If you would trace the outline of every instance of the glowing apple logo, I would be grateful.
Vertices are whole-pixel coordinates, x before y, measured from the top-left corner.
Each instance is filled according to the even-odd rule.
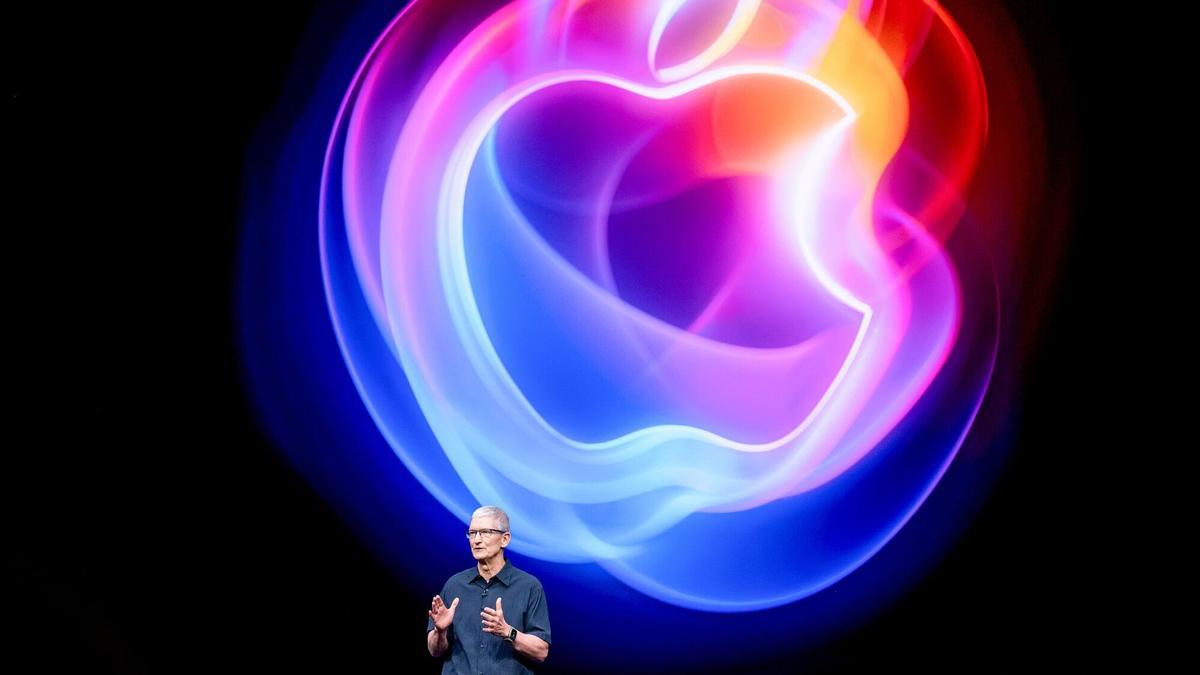
[[[943,245],[963,215],[961,195],[983,142],[983,91],[974,55],[948,16],[921,3],[827,3],[771,1],[515,0],[476,25],[433,66],[418,70],[412,62],[450,10],[418,1],[396,19],[364,63],[345,101],[327,156],[322,218],[322,250],[327,294],[345,360],[373,417],[401,460],[437,499],[464,521],[477,503],[501,503],[523,527],[514,549],[548,561],[594,561],[633,587],[678,605],[731,612],[778,605],[814,593],[852,571],[888,541],[920,505],[953,457],[979,405],[994,362],[994,326],[964,316],[964,297],[977,317],[995,313],[985,274],[961,274]],[[946,137],[945,172],[910,158],[931,143],[928,127],[910,124],[907,64],[924,49],[953,64],[920,77],[945,76],[956,123],[935,126]],[[985,254],[968,246],[955,260],[975,271],[989,269]],[[924,26],[920,45],[903,42],[907,21]],[[411,395],[422,418],[402,413],[395,402]],[[703,571],[687,563],[698,550],[706,557]]]

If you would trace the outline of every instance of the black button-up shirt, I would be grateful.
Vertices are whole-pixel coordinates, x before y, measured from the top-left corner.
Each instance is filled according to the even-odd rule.
[[[537,663],[517,653],[513,645],[500,636],[483,631],[481,614],[484,607],[495,608],[497,598],[501,598],[505,621],[520,632],[539,637],[547,643],[551,643],[549,617],[543,587],[536,577],[514,567],[511,562],[507,562],[498,574],[486,583],[474,566],[452,576],[446,582],[440,595],[448,607],[456,597],[459,601],[448,635],[449,647],[442,670],[443,675],[530,674]],[[427,632],[435,628],[431,617],[427,622]]]

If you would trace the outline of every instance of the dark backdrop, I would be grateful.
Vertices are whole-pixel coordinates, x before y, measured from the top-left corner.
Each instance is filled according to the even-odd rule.
[[[259,434],[243,396],[236,357],[231,302],[243,156],[252,135],[284,89],[294,52],[305,31],[322,32],[311,2],[116,10],[101,8],[4,9],[6,201],[11,392],[18,401],[6,450],[6,609],[17,626],[4,656],[47,670],[149,672],[242,667],[383,671],[414,664],[432,670],[422,642],[425,597],[415,597],[380,565]],[[1122,541],[1104,536],[1115,508],[1094,478],[1103,464],[1111,384],[1124,368],[1104,353],[1111,330],[1108,257],[1124,222],[1112,199],[1120,181],[1109,168],[1122,157],[1122,122],[1109,97],[1114,70],[1092,67],[1113,32],[1086,26],[1062,5],[1012,4],[1015,17],[1029,37],[1035,67],[1054,83],[1045,100],[1071,112],[1050,131],[1080,154],[1070,240],[1025,382],[1023,422],[1010,460],[980,514],[928,577],[869,625],[820,651],[773,667],[830,671],[907,666],[938,669],[990,662],[1012,669],[1042,659],[1105,662],[1125,639],[1109,640],[1112,579],[1105,564]],[[602,626],[594,639],[620,641],[621,626]]]

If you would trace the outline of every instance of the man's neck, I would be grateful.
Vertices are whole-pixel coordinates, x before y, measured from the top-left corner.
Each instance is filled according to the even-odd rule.
[[[485,581],[489,581],[493,577],[505,566],[506,563],[502,551],[492,558],[478,561],[477,566],[478,571]]]

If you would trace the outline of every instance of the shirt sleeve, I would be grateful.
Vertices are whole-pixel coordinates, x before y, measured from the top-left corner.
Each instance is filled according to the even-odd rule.
[[[538,582],[531,592],[526,614],[526,629],[524,633],[538,637],[551,645],[550,623],[545,595],[542,585]]]

